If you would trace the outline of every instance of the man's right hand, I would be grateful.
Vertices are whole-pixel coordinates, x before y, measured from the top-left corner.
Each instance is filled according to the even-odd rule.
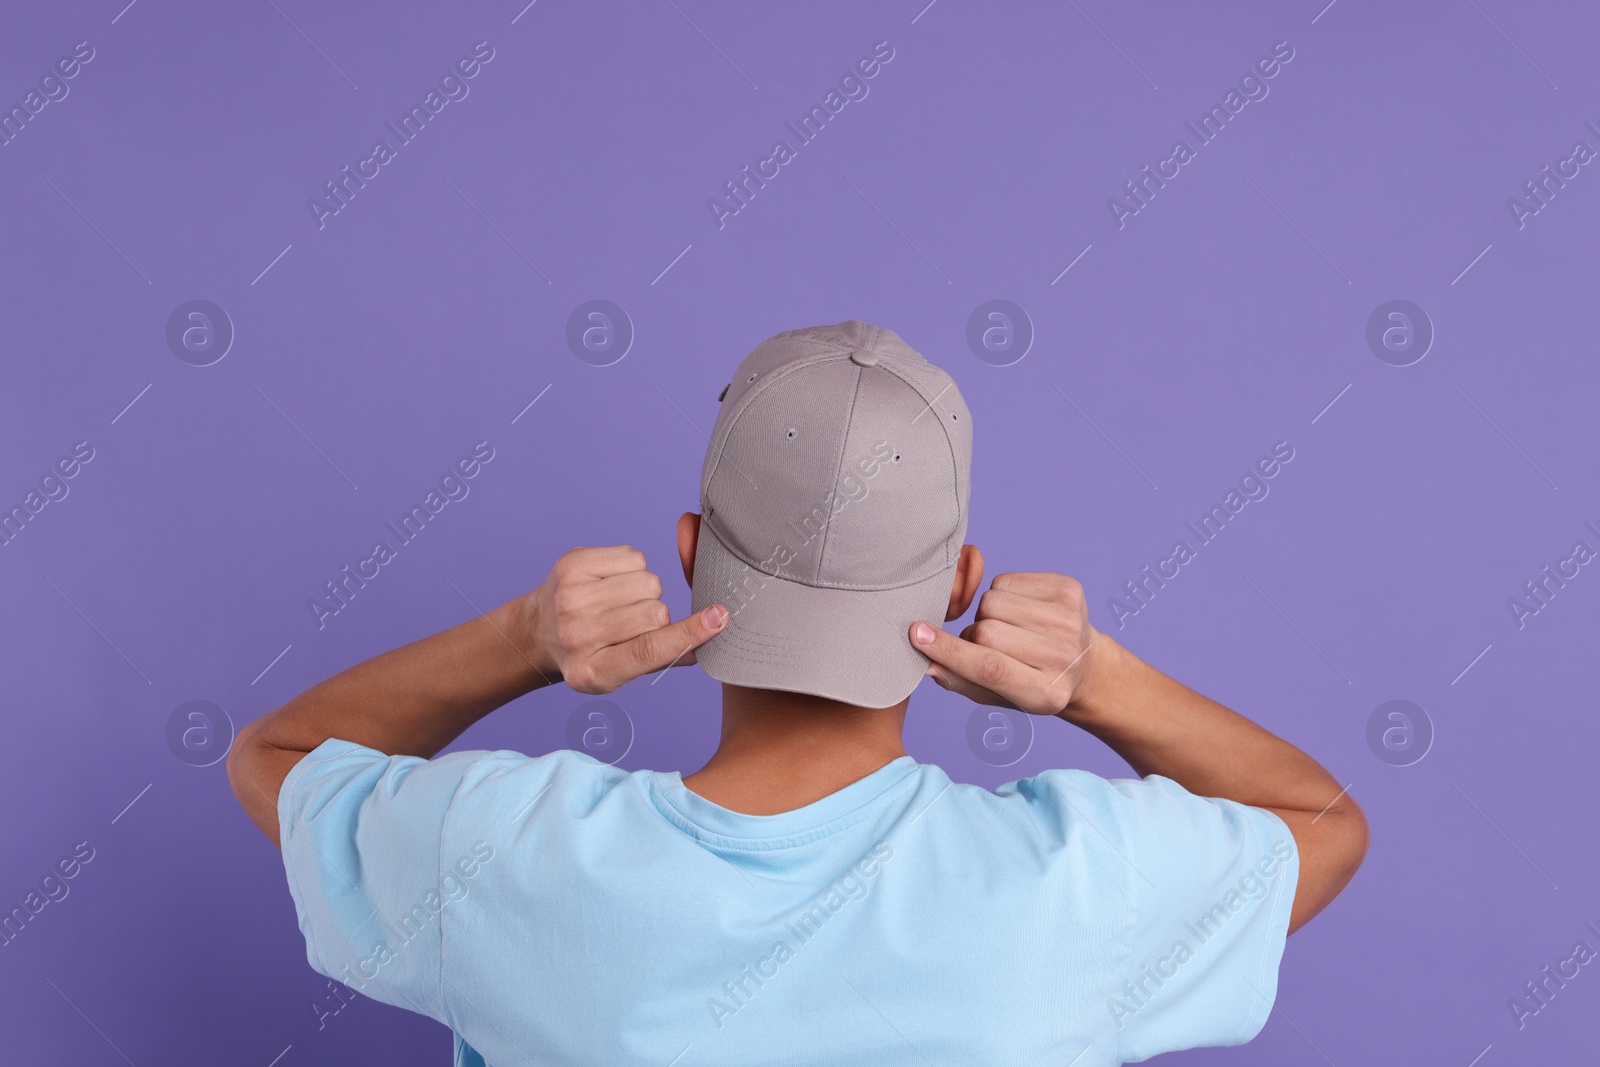
[[[693,650],[724,629],[728,618],[726,607],[714,605],[672,624],[668,607],[660,598],[663,587],[658,577],[647,569],[645,555],[629,546],[575,548],[557,559],[545,582],[523,599],[525,626],[531,631],[535,666],[548,681],[564,679],[572,689],[586,693],[608,693],[642,674],[695,662]]]
[[[927,672],[938,684],[980,703],[1011,707],[1033,714],[1057,715],[1083,696],[1083,688],[1092,671],[1090,651],[1102,637],[1090,626],[1082,586],[1069,576],[1045,572],[1015,572],[998,575],[980,599],[974,622],[956,636],[929,622],[913,623],[910,634],[914,646],[933,661]]]
[[[925,621],[912,624],[912,644],[934,661],[928,672],[941,685],[981,703],[998,704],[1037,714],[1056,714],[1093,734],[1124,758],[1139,776],[1162,775],[1198,796],[1223,798],[1269,810],[1281,818],[1295,838],[1301,864],[1288,928],[1295,931],[1335,898],[1358,869],[1367,848],[1368,828],[1359,806],[1330,774],[1305,753],[1233,711],[1161,673],[1089,626],[1081,586],[1066,576],[1041,573],[1001,574],[981,601],[976,622],[956,637]]]

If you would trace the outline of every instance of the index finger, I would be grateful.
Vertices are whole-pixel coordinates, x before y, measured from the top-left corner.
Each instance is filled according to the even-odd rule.
[[[570,573],[592,578],[604,578],[647,568],[644,554],[631,546],[618,545],[599,547],[582,547],[571,550],[563,558],[562,562]]]
[[[914,647],[948,671],[1015,703],[1023,696],[1023,689],[1034,670],[1021,662],[997,650],[970,642],[929,623],[917,622],[912,625],[910,635]]]
[[[686,655],[718,634],[725,626],[730,616],[725,606],[714,604],[677,622],[639,634],[627,641],[601,649],[594,658],[602,674],[626,681],[685,661]]]
[[[1006,572],[996,576],[991,583],[991,589],[1011,592],[1038,599],[1054,600],[1078,586],[1076,580],[1066,575],[1053,572]]]

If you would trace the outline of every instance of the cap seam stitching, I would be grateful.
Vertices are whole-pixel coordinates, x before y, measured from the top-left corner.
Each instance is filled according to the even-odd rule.
[[[864,368],[855,364],[855,380],[849,408],[846,414],[835,457],[833,483],[827,497],[828,519],[822,531],[822,539],[819,545],[813,582],[821,582],[828,545],[838,512],[834,507],[847,445],[851,430],[854,412],[860,398]]]
[[[727,449],[726,442],[739,420],[743,418],[753,402],[752,390],[746,392],[741,399],[738,409],[732,411],[725,426],[719,431],[714,429],[713,444],[715,451],[715,460],[710,470],[704,472],[701,503],[703,512],[708,504],[705,494],[722,463]],[[826,356],[813,355],[802,361],[780,367],[764,380],[760,394],[769,390],[771,381],[781,381],[786,377],[816,365]]]
[[[937,419],[946,443],[953,472],[957,483],[956,500],[958,518],[957,523],[957,534],[964,536],[964,531],[960,529],[960,518],[967,510],[963,502],[961,492],[966,486],[961,485],[961,473],[960,464],[957,460],[955,447],[950,438],[950,432],[944,427],[942,419]],[[884,370],[897,377],[927,402],[932,411],[932,401],[927,398],[923,390],[906,375],[898,373],[891,365]],[[957,557],[952,555],[948,536],[943,546],[946,567],[950,566]]]

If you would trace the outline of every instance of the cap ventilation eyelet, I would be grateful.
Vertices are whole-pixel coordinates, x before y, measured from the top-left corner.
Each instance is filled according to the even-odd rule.
[[[758,374],[752,372],[747,379],[747,384],[752,383],[757,379]]]
[[[791,427],[786,430],[786,438],[792,441],[797,438],[797,429]]]
[[[901,459],[901,453],[895,453],[892,458],[892,462],[898,464]]]

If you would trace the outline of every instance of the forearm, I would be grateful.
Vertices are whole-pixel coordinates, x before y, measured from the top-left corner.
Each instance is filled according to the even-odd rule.
[[[1221,797],[1260,807],[1320,812],[1340,795],[1340,785],[1307,754],[1232,710],[1178,682],[1138,658],[1107,635],[1096,632],[1090,656],[1096,657],[1085,685],[1081,686],[1061,717],[1095,735],[1125,759],[1140,776],[1157,774],[1170,778],[1197,795]]]
[[[332,737],[353,741],[389,754],[431,757],[487,713],[545,684],[534,650],[516,645],[512,639],[529,631],[516,617],[523,608],[520,599],[447,630],[360,663],[312,687],[257,723],[259,740],[280,748],[309,751]]]
[[[660,578],[646,570],[644,555],[628,545],[572,549],[557,560],[545,581],[531,593],[451,629],[361,663],[317,685],[241,731],[228,758],[228,771],[236,796],[250,818],[274,843],[278,842],[277,799],[286,776],[305,755],[332,737],[350,741],[390,754],[431,758],[481,717],[529,691],[561,680],[578,692],[606,693],[643,674],[694,660],[690,653],[726,626],[728,611],[716,604],[675,623],[661,597]]]
[[[531,609],[524,597],[450,629],[360,663],[316,685],[242,730],[229,757],[228,774],[241,805],[268,837],[277,841],[276,799],[284,777],[304,755],[332,737],[350,741],[393,755],[433,756],[484,715],[559,676],[526,642],[535,629],[522,615]]]

